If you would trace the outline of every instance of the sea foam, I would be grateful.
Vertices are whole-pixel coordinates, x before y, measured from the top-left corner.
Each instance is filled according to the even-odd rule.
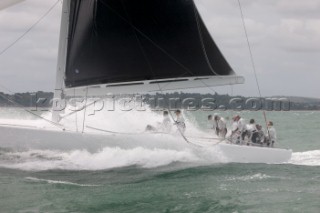
[[[289,163],[297,165],[315,166],[320,166],[320,150],[311,150],[313,151],[300,152],[296,152],[292,154],[292,157]]]
[[[8,153],[2,154],[1,159],[0,167],[25,170],[33,170],[37,171],[46,170],[103,170],[107,169],[131,166],[139,166],[145,168],[153,168],[170,164],[174,162],[181,162],[186,163],[195,162],[199,162],[202,160],[190,150],[184,150],[180,151],[160,149],[148,149],[140,147],[132,149],[122,149],[118,147],[113,148],[107,147],[96,153],[91,153],[85,150],[77,150],[69,152],[61,152],[46,150],[33,150],[25,152]]]

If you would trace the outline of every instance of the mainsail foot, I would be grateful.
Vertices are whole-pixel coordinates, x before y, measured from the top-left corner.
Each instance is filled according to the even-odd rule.
[[[87,86],[78,87],[74,88],[67,88],[63,91],[67,97],[73,97],[75,92],[79,96],[83,97],[87,95],[90,97],[100,96],[102,97],[108,94],[134,94],[141,93],[143,94],[157,92],[159,93],[166,92],[196,88],[206,88],[222,86],[229,85],[242,84],[246,81],[242,76],[232,75],[230,76],[206,76],[196,77],[176,78],[164,79],[140,81],[103,84]]]

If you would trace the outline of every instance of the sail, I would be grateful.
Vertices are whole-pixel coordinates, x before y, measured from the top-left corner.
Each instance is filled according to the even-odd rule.
[[[1,0],[0,3],[0,10],[2,10],[14,5],[23,1],[25,0]]]
[[[165,79],[172,79],[186,77],[226,75],[235,74],[213,40],[198,12],[193,0],[70,0],[69,27],[68,34],[67,56],[65,68],[65,84],[67,88],[90,85]]]

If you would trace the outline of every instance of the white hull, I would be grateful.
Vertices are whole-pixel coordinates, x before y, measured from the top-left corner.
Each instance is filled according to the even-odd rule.
[[[288,162],[291,158],[292,154],[292,150],[282,149],[278,148],[258,147],[248,146],[244,145],[240,146],[238,145],[224,144],[219,144],[219,148],[224,155],[224,156],[229,162],[248,163],[281,163]]]
[[[0,126],[0,132],[1,136],[0,143],[0,148],[7,148],[22,151],[31,149],[42,150],[61,150],[65,151],[78,150],[86,150],[93,153],[97,152],[105,147],[119,147],[123,149],[131,149],[141,147],[148,149],[159,149],[178,150],[193,149],[197,152],[206,155],[206,159],[210,160],[212,153],[212,158],[216,158],[217,152],[222,162],[255,163],[281,163],[288,162],[291,157],[292,151],[278,148],[243,146],[222,143],[216,144],[218,141],[205,142],[201,142],[201,140],[193,139],[191,144],[186,143],[181,137],[163,134],[142,134],[132,135],[102,134],[97,132],[93,132],[84,134],[71,132],[16,126]],[[215,149],[214,153],[209,151]]]

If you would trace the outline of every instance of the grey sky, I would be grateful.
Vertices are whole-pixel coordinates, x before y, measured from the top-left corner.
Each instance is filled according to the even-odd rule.
[[[286,95],[316,97],[320,98],[320,86],[318,82],[320,78],[320,0],[241,0],[244,14],[261,88],[263,95]],[[0,57],[0,85],[4,86],[15,92],[44,90],[52,92],[54,88],[61,9],[61,3],[25,37]],[[258,94],[250,60],[237,0],[196,0],[197,5],[204,20],[211,33],[221,50],[236,72],[246,78],[246,85],[233,86],[234,93],[249,96],[254,96]],[[54,4],[56,0],[27,0],[22,3],[6,10],[0,11],[0,51],[11,43],[33,24]],[[219,92],[230,91],[230,87],[226,88],[214,88]],[[0,91],[7,92],[1,86]]]

